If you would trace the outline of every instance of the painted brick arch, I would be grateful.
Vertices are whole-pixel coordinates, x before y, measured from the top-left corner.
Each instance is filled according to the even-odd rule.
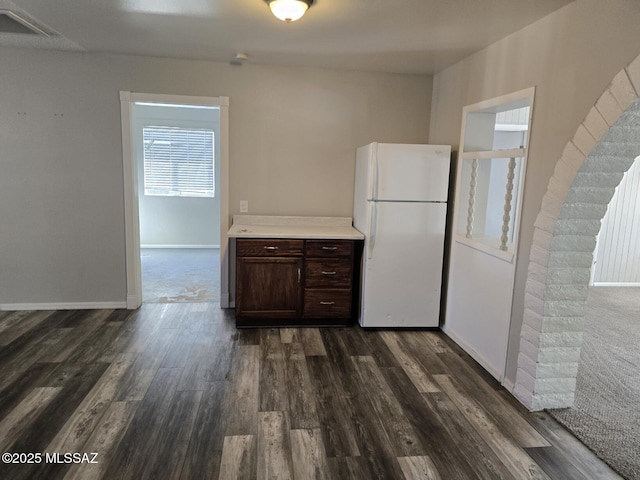
[[[617,74],[578,128],[572,140],[567,144],[551,178],[536,220],[525,293],[525,308],[520,340],[517,377],[514,393],[524,404],[533,410],[568,407],[573,405],[577,373],[583,334],[586,299],[596,235],[615,189],[640,152],[640,56]]]

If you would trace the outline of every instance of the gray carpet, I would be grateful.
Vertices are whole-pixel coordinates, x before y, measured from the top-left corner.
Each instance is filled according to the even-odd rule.
[[[220,289],[219,249],[141,249],[142,287],[143,303],[214,302],[218,302]]]
[[[575,403],[573,408],[550,410],[551,414],[603,460],[627,479],[640,479],[640,288],[630,287],[591,287],[589,291],[585,333],[578,373]]]

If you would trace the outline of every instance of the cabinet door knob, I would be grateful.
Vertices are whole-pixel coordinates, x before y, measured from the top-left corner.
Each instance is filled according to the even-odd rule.
[[[320,304],[323,305],[333,305],[336,303],[333,301],[328,301],[330,302],[324,301],[320,301]]]
[[[322,275],[328,275],[328,276],[332,275],[336,275],[338,273],[334,271],[321,271]]]
[[[332,250],[337,250],[337,247],[335,246],[323,246],[322,249],[325,250],[329,250],[334,251]]]
[[[301,270],[299,267],[297,270],[298,279],[298,283],[302,282],[301,281]]]
[[[264,246],[263,248],[267,250],[276,250],[279,248],[276,246]]]

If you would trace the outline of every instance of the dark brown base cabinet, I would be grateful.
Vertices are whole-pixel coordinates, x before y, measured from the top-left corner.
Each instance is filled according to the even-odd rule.
[[[236,239],[236,326],[241,327],[348,325],[354,315],[355,272],[354,260],[360,251],[362,242],[351,240],[256,239]]]

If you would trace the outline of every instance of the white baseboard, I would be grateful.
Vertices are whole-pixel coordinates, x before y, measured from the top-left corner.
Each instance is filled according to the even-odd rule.
[[[502,383],[503,387],[510,393],[515,396],[514,394],[515,386],[515,382],[505,378],[503,382]]]
[[[141,244],[140,247],[142,249],[198,249],[219,249],[221,245],[182,245],[170,244],[166,245],[152,244]]]
[[[0,311],[17,311],[40,310],[74,310],[97,309],[122,309],[127,308],[126,302],[80,302],[76,303],[26,303],[4,304],[0,304]]]
[[[127,295],[127,300],[125,304],[127,309],[130,310],[135,310],[139,308],[140,306],[140,301],[139,301],[137,296],[135,295]]]
[[[640,287],[640,283],[636,282],[595,282],[594,281],[593,286],[600,287]]]

